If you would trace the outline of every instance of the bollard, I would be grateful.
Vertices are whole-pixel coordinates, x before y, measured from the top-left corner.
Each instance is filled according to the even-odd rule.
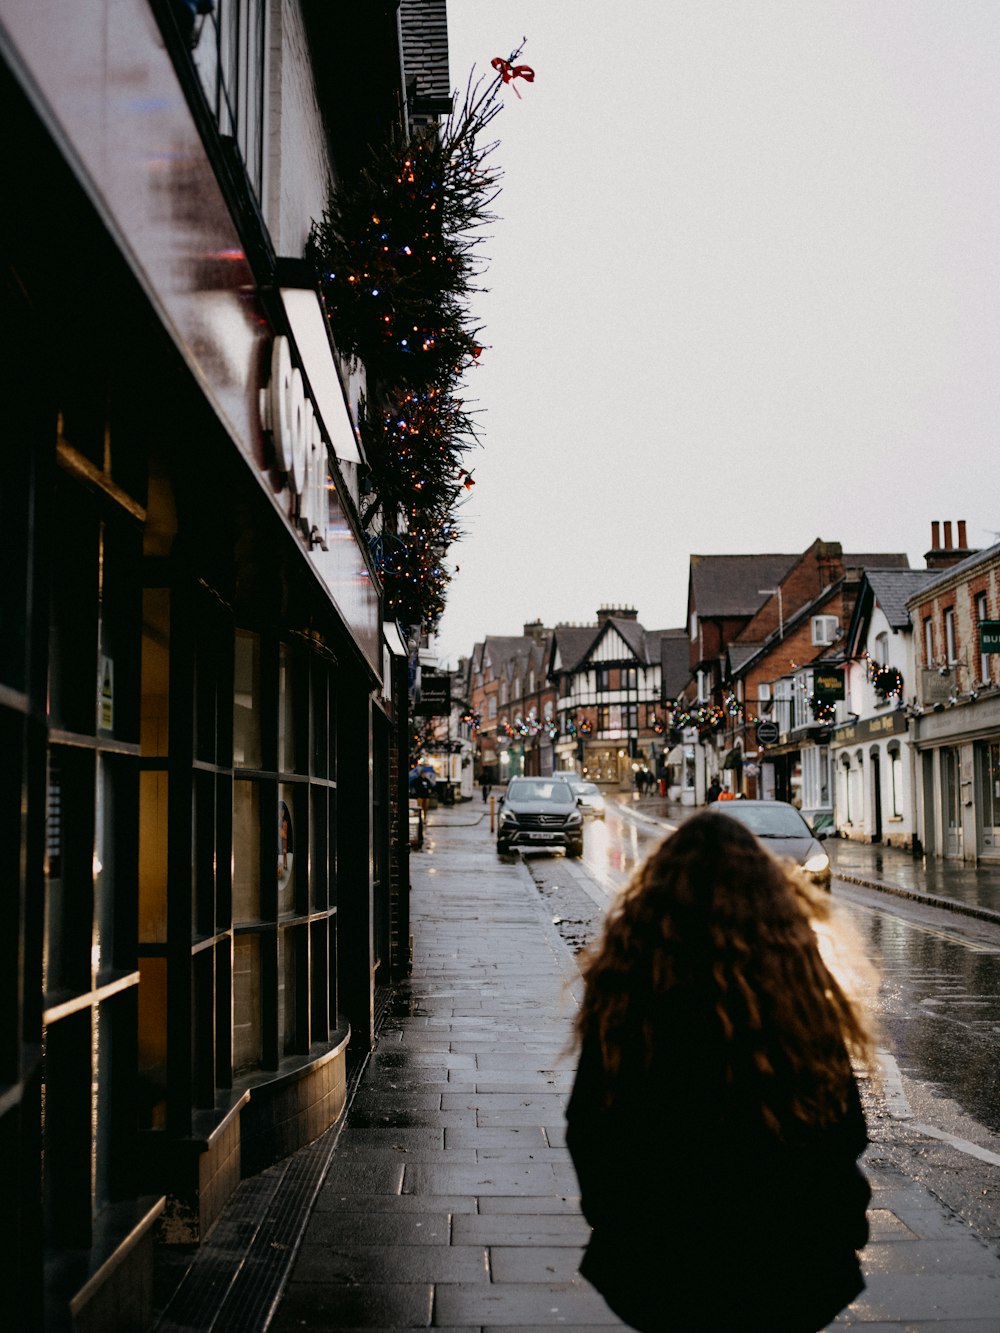
[[[491,794],[490,799],[490,832],[493,833],[495,828],[495,799]]]

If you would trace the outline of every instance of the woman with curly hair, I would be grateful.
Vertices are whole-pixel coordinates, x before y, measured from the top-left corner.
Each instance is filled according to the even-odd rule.
[[[871,1041],[860,1016],[821,959],[810,917],[822,915],[823,905],[737,821],[713,810],[690,818],[646,860],[609,914],[600,941],[584,962],[584,997],[576,1022],[580,1062],[567,1112],[567,1138],[592,1234],[580,1270],[627,1325],[652,1333],[817,1333],[864,1289],[857,1252],[867,1243],[868,1184],[856,1162],[869,1142],[851,1058],[871,1063]]]

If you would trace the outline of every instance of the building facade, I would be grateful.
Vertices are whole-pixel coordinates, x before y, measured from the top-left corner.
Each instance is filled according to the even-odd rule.
[[[648,631],[639,623],[634,607],[601,607],[593,626],[557,626],[552,636],[548,673],[557,690],[556,768],[576,771],[591,781],[630,788],[639,769],[658,775],[661,764],[666,727],[662,698],[662,669],[661,640],[672,631]]]
[[[916,825],[924,852],[935,857],[991,863],[1000,858],[1000,647],[995,628],[1000,618],[1000,544],[970,555],[965,551],[964,524],[959,524],[957,549],[949,539],[951,524],[945,524],[944,552],[953,551],[959,558],[935,575],[907,603],[913,622],[917,677],[913,701],[917,715],[915,731],[916,763],[915,767]],[[928,563],[934,561],[939,545],[934,541]]]
[[[336,1123],[352,1071],[372,1043],[380,994],[406,965],[406,646],[382,618],[381,590],[358,513],[358,404],[364,367],[344,364],[327,331],[317,290],[300,262],[311,222],[360,140],[405,117],[403,43],[390,8],[243,0],[205,15],[179,0],[83,0],[52,19],[27,0],[8,0],[0,18],[0,94],[5,108],[2,313],[11,348],[0,369],[7,411],[0,521],[7,577],[0,598],[0,730],[4,969],[0,1125],[9,1170],[1,1180],[3,1242],[17,1278],[8,1295],[27,1327],[146,1328],[151,1318],[153,1245],[196,1242],[210,1230],[238,1182]]]

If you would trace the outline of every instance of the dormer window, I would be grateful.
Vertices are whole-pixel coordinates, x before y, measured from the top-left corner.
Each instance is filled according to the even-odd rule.
[[[818,646],[825,646],[832,645],[835,641],[838,629],[838,622],[837,617],[829,615],[817,615],[812,618],[811,626],[812,632],[812,644]]]

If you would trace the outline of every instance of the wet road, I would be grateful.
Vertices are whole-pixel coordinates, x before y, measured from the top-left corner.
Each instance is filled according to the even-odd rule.
[[[879,1027],[893,1109],[903,1118],[933,1119],[942,1132],[972,1135],[978,1126],[988,1132],[979,1138],[1000,1137],[1000,928],[834,880],[835,921],[822,932],[826,956],[842,983],[861,996]],[[586,869],[610,897],[620,888],[666,832],[636,818],[624,807],[609,803],[607,819],[587,824],[584,858]]]

